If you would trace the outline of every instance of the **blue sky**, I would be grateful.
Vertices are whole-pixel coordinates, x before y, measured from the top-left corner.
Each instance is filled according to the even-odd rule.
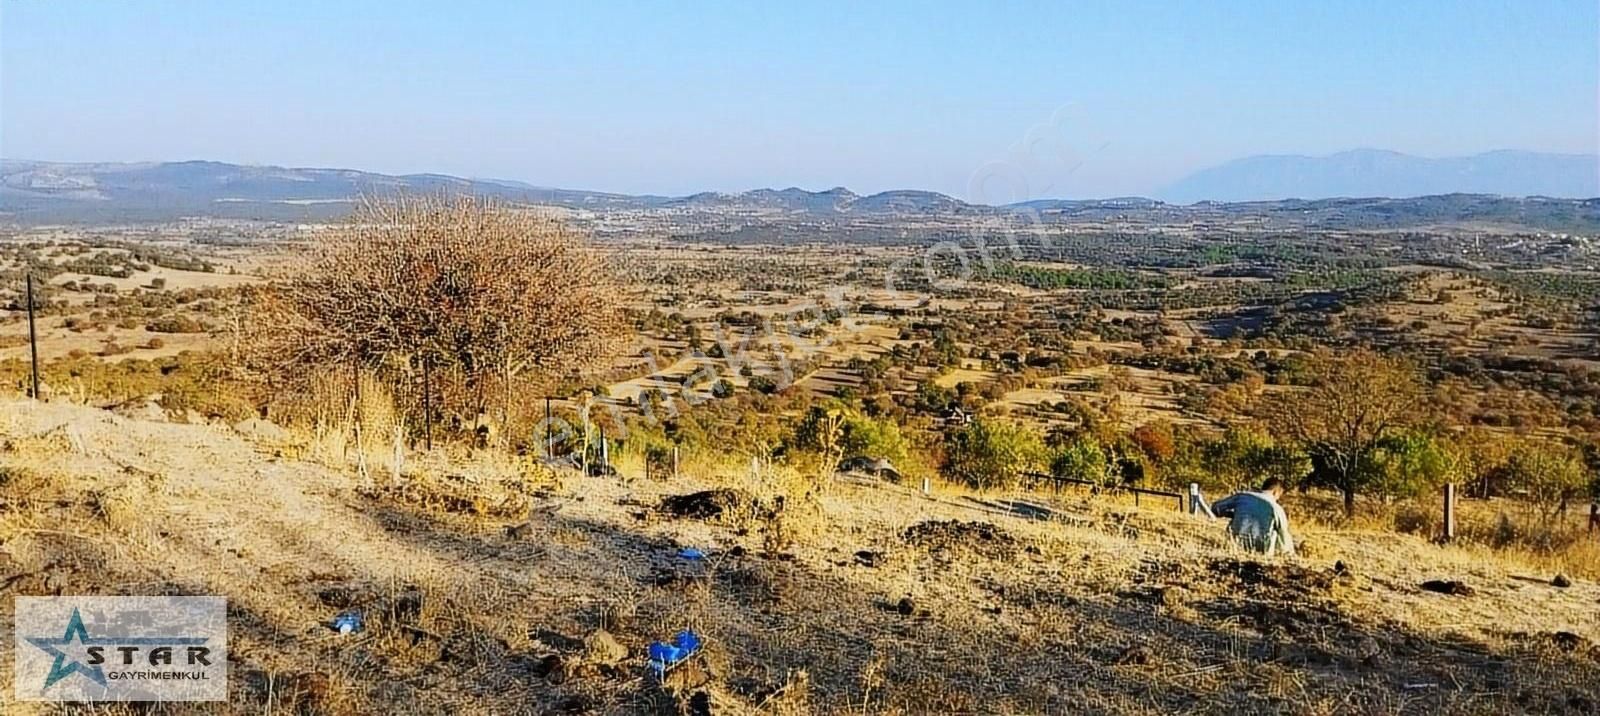
[[[776,187],[927,188],[977,200],[1146,194],[1195,169],[1260,152],[1322,154],[1364,146],[1442,157],[1504,148],[1594,153],[1600,128],[1600,11],[1595,0],[1499,2],[1052,2],[784,3],[191,2],[0,0],[0,156],[75,161],[197,159],[509,178],[550,186],[661,193]]]

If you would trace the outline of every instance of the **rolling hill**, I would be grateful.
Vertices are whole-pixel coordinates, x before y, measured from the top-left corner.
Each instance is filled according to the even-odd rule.
[[[704,192],[683,196],[636,195],[542,187],[516,181],[463,178],[439,174],[389,175],[346,169],[255,166],[206,161],[147,163],[68,163],[0,159],[0,222],[23,224],[163,221],[193,216],[280,221],[321,221],[344,215],[359,197],[400,192],[459,192],[496,197],[518,203],[549,205],[605,213],[640,211],[737,216],[742,223],[790,222],[796,231],[811,235],[817,222],[893,219],[955,221],[973,217],[1062,223],[1207,224],[1250,218],[1286,228],[1318,227],[1348,229],[1423,227],[1465,222],[1571,232],[1600,231],[1600,200],[1504,196],[1488,178],[1492,166],[1509,165],[1542,182],[1535,187],[1580,186],[1571,157],[1557,163],[1568,168],[1545,176],[1535,170],[1544,160],[1518,159],[1518,153],[1483,154],[1453,170],[1482,193],[1442,193],[1394,199],[1352,189],[1378,175],[1391,176],[1386,187],[1399,191],[1398,176],[1429,177],[1433,169],[1404,169],[1419,162],[1443,162],[1368,151],[1327,158],[1256,158],[1199,174],[1170,192],[1179,197],[1203,196],[1198,187],[1232,185],[1223,195],[1245,197],[1277,187],[1323,186],[1325,192],[1366,195],[1370,198],[1266,199],[1180,203],[1137,197],[1089,200],[1043,199],[1005,206],[973,204],[936,192],[899,189],[861,196],[841,186],[816,192],[795,187],[734,192]],[[1444,187],[1449,183],[1435,176],[1427,186]]]
[[[1175,203],[1191,203],[1205,200],[1230,202],[1343,197],[1411,197],[1457,193],[1584,198],[1600,196],[1600,156],[1576,154],[1549,154],[1504,150],[1464,157],[1424,158],[1389,151],[1365,149],[1318,157],[1291,155],[1267,155],[1244,158],[1191,174],[1157,193],[1158,198]]]

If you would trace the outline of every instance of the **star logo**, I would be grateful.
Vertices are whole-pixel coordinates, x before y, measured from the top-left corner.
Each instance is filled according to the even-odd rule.
[[[79,610],[75,607],[67,623],[64,635],[58,639],[42,637],[26,637],[27,642],[55,658],[40,691],[46,690],[74,673],[78,673],[103,687],[108,685],[103,669],[97,664],[86,663],[76,651],[93,646],[175,646],[204,644],[208,639],[201,637],[90,637]],[[71,649],[75,641],[79,649]],[[64,648],[73,650],[69,653]]]
[[[31,637],[27,639],[29,643],[54,657],[54,661],[42,689],[46,689],[75,672],[81,671],[86,677],[102,686],[106,686],[106,680],[102,669],[97,665],[87,665],[61,651],[58,647],[70,645],[75,638],[79,644],[86,646],[91,642],[78,609],[74,608],[62,638],[58,640],[45,638]]]

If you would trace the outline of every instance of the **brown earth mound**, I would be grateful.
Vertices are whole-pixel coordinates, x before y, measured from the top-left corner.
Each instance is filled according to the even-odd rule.
[[[1250,587],[1256,590],[1297,592],[1308,594],[1324,593],[1332,589],[1338,578],[1336,574],[1330,571],[1311,569],[1294,563],[1269,563],[1228,558],[1218,558],[1210,561],[1208,569],[1210,573],[1232,579],[1241,586]]]
[[[669,515],[680,518],[708,520],[725,519],[738,514],[754,514],[763,510],[760,501],[746,491],[732,488],[721,488],[679,495],[668,496],[662,499],[659,510]]]
[[[906,544],[923,549],[931,553],[947,556],[967,554],[998,560],[1007,560],[1015,557],[1019,547],[1017,539],[996,525],[990,523],[949,520],[945,521],[927,521],[907,528],[901,537]]]

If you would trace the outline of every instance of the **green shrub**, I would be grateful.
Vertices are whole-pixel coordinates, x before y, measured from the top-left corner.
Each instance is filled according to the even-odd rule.
[[[949,478],[981,489],[1009,487],[1020,484],[1028,473],[1042,470],[1047,462],[1047,451],[1039,435],[1025,427],[992,419],[978,419],[947,436],[943,472]]]

